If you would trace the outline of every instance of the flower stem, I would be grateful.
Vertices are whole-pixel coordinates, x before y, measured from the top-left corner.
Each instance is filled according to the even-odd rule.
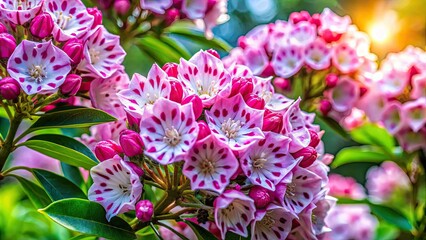
[[[2,170],[10,153],[14,150],[14,146],[13,142],[17,131],[19,126],[22,121],[23,117],[22,115],[17,113],[10,121],[10,127],[7,136],[1,149],[0,150],[0,171]]]

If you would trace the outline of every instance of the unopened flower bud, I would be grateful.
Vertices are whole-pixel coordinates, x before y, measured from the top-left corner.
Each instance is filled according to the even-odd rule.
[[[42,14],[36,16],[31,22],[30,27],[30,31],[32,35],[38,38],[44,38],[51,35],[54,25],[51,15],[48,13],[40,13]]]
[[[266,110],[264,116],[262,130],[265,131],[271,131],[276,133],[280,133],[283,127],[283,116],[281,113],[269,111],[270,110]]]
[[[122,15],[126,14],[129,10],[131,6],[131,4],[129,0],[115,0],[114,3],[113,7],[114,9],[118,14]]]
[[[6,77],[0,80],[0,96],[8,100],[13,100],[17,98],[19,96],[20,92],[20,86],[18,82],[12,78],[10,77]]]
[[[262,77],[267,77],[274,76],[275,74],[275,72],[271,62],[269,62],[267,66],[264,69],[260,75]]]
[[[14,37],[10,34],[6,33],[0,33],[0,58],[9,58],[14,51],[16,47],[16,41]]]
[[[314,130],[310,129],[308,130],[309,132],[311,141],[310,142],[309,146],[314,147],[312,148],[316,148],[320,142],[320,140],[319,136]]]
[[[231,92],[229,97],[232,97],[238,94],[239,93],[241,93],[242,96],[245,96],[252,93],[254,88],[253,82],[252,79],[248,78],[237,77],[237,78],[232,79],[232,87]]]
[[[330,101],[324,99],[322,100],[321,100],[319,105],[319,109],[322,114],[322,115],[327,116],[330,111],[331,111],[332,107],[332,106],[330,102]]]
[[[79,92],[84,93],[88,92],[90,90],[91,82],[92,81],[83,81],[80,87]]]
[[[368,90],[368,88],[364,86],[361,86],[360,89],[360,97],[364,96],[365,94]]]
[[[331,30],[327,29],[326,29],[321,32],[321,36],[325,42],[326,41],[328,43],[336,42],[337,41],[341,38],[342,34],[332,32]]]
[[[115,142],[111,140],[106,140],[108,141],[101,141],[96,144],[94,151],[97,158],[101,161],[103,161],[114,158],[115,157],[123,152],[122,148]]]
[[[238,38],[238,46],[242,48],[243,49],[245,49],[247,46],[247,40],[245,36],[242,36]]]
[[[140,124],[140,121],[141,119],[135,117],[130,114],[126,113],[127,121],[130,127],[134,128],[134,127],[138,128]]]
[[[303,21],[309,21],[311,17],[309,13],[306,11],[302,11],[300,12],[295,12],[291,13],[289,18],[289,22],[293,22],[291,23],[296,24]]]
[[[252,198],[257,209],[262,209],[266,208],[271,201],[272,200],[270,195],[267,189],[264,188],[259,186],[254,186],[250,189],[249,193],[249,197]]]
[[[265,106],[265,100],[259,96],[253,93],[252,93],[245,96],[244,95],[244,99],[247,105],[252,108],[256,109],[263,110]]]
[[[212,49],[208,49],[207,52],[219,59],[220,59],[220,55],[219,54],[216,50]]]
[[[124,152],[127,156],[131,157],[142,154],[143,152],[143,148],[144,146],[140,135],[137,133],[131,130],[125,130],[120,133],[120,137],[119,138],[120,144]]]
[[[177,78],[178,76],[178,64],[174,63],[167,63],[161,68],[169,75],[167,76]]]
[[[317,29],[318,28],[322,25],[321,19],[321,15],[318,13],[314,13],[316,14],[313,14],[309,21],[312,24],[316,25]]]
[[[287,91],[291,90],[291,85],[290,80],[284,78],[278,77],[274,79],[274,86],[278,89],[276,90],[283,91]]]
[[[185,97],[182,101],[182,103],[183,105],[191,102],[194,114],[195,119],[197,119],[201,116],[203,109],[203,104],[201,99],[198,95],[194,95],[196,94]]]
[[[136,216],[141,222],[147,222],[151,220],[154,213],[154,207],[151,201],[147,200],[142,200],[137,203],[135,208]]]
[[[63,50],[71,59],[73,64],[77,65],[82,60],[83,56],[83,54],[84,46],[82,41],[76,38],[74,38],[69,40],[64,44],[63,49]]]
[[[295,153],[291,153],[294,158],[298,158],[302,157],[302,159],[300,163],[299,162],[299,166],[304,168],[308,167],[313,164],[313,163],[317,158],[317,153],[315,149],[313,147],[309,146],[300,150]]]
[[[177,80],[171,80],[170,83],[171,86],[170,99],[171,100],[178,103],[181,103],[183,96],[183,88],[181,83]]]
[[[92,7],[94,8],[87,8],[87,12],[94,17],[94,21],[92,26],[92,30],[93,29],[97,26],[102,24],[102,14],[100,10],[96,7]]]
[[[180,11],[179,10],[175,8],[171,8],[171,9],[166,10],[165,15],[164,13],[165,21],[166,26],[169,26],[179,19],[180,15]]]
[[[205,138],[210,135],[211,135],[211,132],[209,127],[205,121],[200,120],[199,122],[198,120],[199,131],[198,135],[197,140],[200,140]]]
[[[7,33],[8,31],[7,27],[3,24],[1,22],[0,25],[0,33]]]
[[[130,166],[135,173],[140,177],[142,177],[144,175],[144,171],[138,166],[135,163],[131,162],[126,162],[128,166]]]
[[[68,74],[64,82],[60,87],[60,93],[66,96],[73,96],[77,93],[80,88],[82,81],[82,77],[76,74]]]
[[[331,73],[327,75],[325,79],[326,85],[329,88],[334,88],[336,86],[339,79],[338,75],[336,74]]]

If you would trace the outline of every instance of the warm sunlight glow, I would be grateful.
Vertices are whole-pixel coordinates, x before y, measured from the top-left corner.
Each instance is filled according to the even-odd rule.
[[[378,23],[374,23],[369,29],[369,34],[374,42],[381,43],[383,43],[389,40],[391,36],[391,30],[388,28],[392,26],[390,26],[382,22]]]

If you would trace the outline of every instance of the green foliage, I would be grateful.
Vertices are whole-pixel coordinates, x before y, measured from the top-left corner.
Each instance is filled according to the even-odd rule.
[[[190,221],[184,221],[194,232],[197,237],[198,240],[215,240],[217,239],[213,234],[202,227]]]
[[[389,153],[392,153],[395,143],[394,139],[391,134],[389,134],[387,130],[375,124],[366,124],[358,128],[357,128],[350,132],[352,139],[359,143],[363,144],[367,144],[380,147],[385,151]]]
[[[105,211],[103,207],[97,203],[81,199],[74,199],[65,199],[57,201],[45,208],[38,211],[45,214],[53,220],[71,230],[91,235],[95,235],[110,239],[135,239],[136,237],[131,228],[123,219],[116,217],[112,218],[109,223],[105,218]]]
[[[61,162],[61,169],[63,173],[64,177],[65,177],[77,186],[83,189],[83,190],[87,190],[86,187],[84,180],[80,171],[77,167],[73,166],[70,165],[63,162]]]
[[[19,176],[15,175],[9,175],[12,176],[18,180],[21,185],[23,189],[23,190],[28,197],[36,208],[41,208],[46,206],[49,205],[52,201],[43,188],[31,181]]]
[[[372,146],[355,146],[349,147],[343,149],[339,151],[331,165],[334,169],[335,168],[348,163],[359,162],[370,162],[379,163],[390,159],[389,155],[384,152],[380,148]]]

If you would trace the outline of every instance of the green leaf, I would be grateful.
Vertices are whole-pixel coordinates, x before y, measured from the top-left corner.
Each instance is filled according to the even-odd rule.
[[[316,117],[318,119],[329,126],[330,128],[338,134],[345,139],[349,139],[349,135],[348,134],[341,126],[338,122],[331,118],[323,115],[317,112]]]
[[[82,187],[86,188],[84,180],[80,171],[77,167],[73,166],[70,165],[63,162],[61,162],[61,169],[65,177],[77,186],[81,188]]]
[[[61,176],[51,172],[41,169],[32,169],[33,174],[45,189],[47,193],[54,201],[67,198],[78,198],[87,199],[87,197],[82,190],[73,183],[67,179]]]
[[[372,213],[381,218],[385,221],[402,229],[407,231],[411,231],[413,228],[412,224],[410,222],[406,216],[405,216],[399,211],[395,209],[386,206],[369,203]]]
[[[81,143],[74,139],[65,136],[57,135],[40,135],[32,138],[18,145],[19,146],[25,146],[41,153],[48,156],[73,166],[89,169],[96,165],[98,161],[88,149]]]
[[[381,222],[377,228],[376,229],[375,238],[373,239],[378,240],[392,240],[397,238],[400,234],[400,232],[398,228],[392,225],[384,224],[386,222]]]
[[[191,55],[185,47],[180,43],[174,39],[170,38],[170,37],[165,35],[161,35],[160,38],[161,41],[168,45],[173,49],[182,57],[186,59],[188,59],[192,56]]]
[[[74,128],[87,127],[103,123],[115,121],[116,119],[112,116],[100,110],[89,108],[75,108],[69,109],[49,112],[41,116],[25,133],[29,133],[40,129],[53,128]]]
[[[82,234],[84,235],[79,235],[69,239],[70,240],[94,240],[99,239],[95,236],[86,235]]]
[[[197,237],[198,240],[216,240],[217,238],[210,232],[204,228],[190,221],[185,221],[184,219],[184,221],[194,232]]]
[[[161,41],[157,38],[151,35],[145,35],[145,36],[141,38],[136,41],[137,46],[144,52],[154,59],[158,64],[162,65],[168,62],[179,62],[179,61],[181,57],[180,53],[178,52],[167,44]]]
[[[382,148],[387,152],[391,153],[395,145],[395,141],[391,134],[389,134],[387,130],[374,124],[366,124],[362,126],[351,131],[350,134],[353,140],[359,143],[372,145],[374,146],[378,146]]]
[[[343,149],[338,152],[336,156],[331,165],[334,169],[335,168],[348,163],[359,162],[366,162],[379,163],[390,159],[389,155],[388,155],[381,149],[377,147],[371,146],[356,146],[352,147],[348,147]]]
[[[233,48],[225,41],[217,37],[215,37],[211,40],[207,40],[205,37],[204,32],[201,31],[187,24],[182,23],[180,24],[175,24],[170,27],[166,29],[166,33],[184,37],[192,41],[193,42],[200,44],[207,47],[228,52]]]
[[[45,207],[51,203],[52,202],[50,198],[44,190],[39,186],[33,182],[19,176],[10,174],[12,175],[9,176],[12,176],[17,179],[20,183],[24,191],[29,198],[30,200],[36,208],[40,208]]]
[[[56,222],[71,230],[91,235],[94,235],[110,239],[135,239],[136,237],[128,223],[118,217],[113,217],[109,223],[105,217],[105,210],[100,204],[81,199],[63,199],[50,204],[48,207],[38,210],[49,217]]]

